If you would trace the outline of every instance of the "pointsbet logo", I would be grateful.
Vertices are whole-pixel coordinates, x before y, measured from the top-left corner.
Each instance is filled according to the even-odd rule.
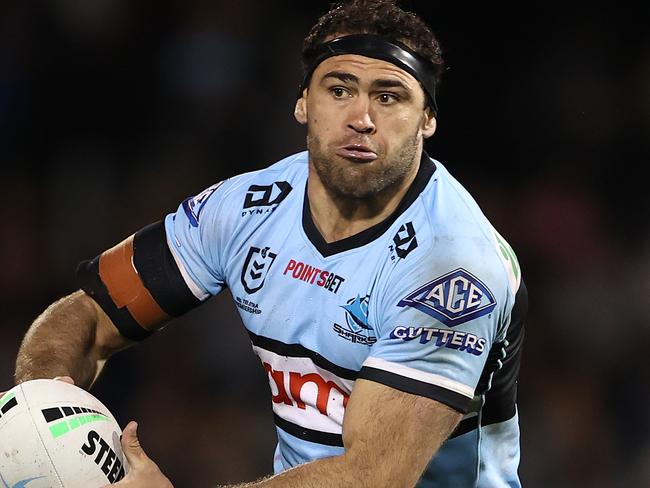
[[[282,275],[287,275],[293,278],[307,283],[311,285],[315,285],[323,288],[335,294],[338,292],[340,286],[346,279],[330,271],[324,270],[300,261],[291,259],[287,264]]]

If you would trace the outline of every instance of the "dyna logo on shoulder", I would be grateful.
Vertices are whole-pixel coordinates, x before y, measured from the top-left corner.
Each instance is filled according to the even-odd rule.
[[[459,268],[420,287],[401,300],[396,306],[401,307],[413,307],[435,318],[447,326],[452,327],[485,315],[493,311],[496,306],[496,300],[486,285],[466,270]]]
[[[292,186],[287,181],[278,181],[268,185],[251,185],[248,189],[243,207],[242,216],[258,214],[263,214],[271,212],[285,199],[292,190]]]

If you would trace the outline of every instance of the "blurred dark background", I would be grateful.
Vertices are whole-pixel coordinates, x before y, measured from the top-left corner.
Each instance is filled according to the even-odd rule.
[[[424,17],[441,40],[448,67],[440,90],[438,132],[426,145],[431,155],[444,163],[474,195],[490,219],[518,252],[531,299],[519,394],[522,435],[521,477],[526,487],[650,487],[650,367],[647,362],[650,333],[650,212],[645,167],[650,159],[650,11],[647,2],[632,9],[619,4],[542,3],[511,8],[495,3],[413,1],[401,3]],[[16,353],[26,328],[49,303],[75,290],[74,270],[78,261],[92,257],[175,208],[181,200],[228,176],[260,168],[304,147],[305,130],[292,119],[293,105],[300,74],[299,54],[302,39],[329,2],[200,1],[49,0],[0,2],[0,225],[0,385],[11,386]],[[178,486],[207,486],[256,478],[270,472],[275,438],[266,377],[253,354],[228,294],[223,293],[140,345],[113,358],[93,390],[124,425],[131,418],[139,419],[142,444]]]

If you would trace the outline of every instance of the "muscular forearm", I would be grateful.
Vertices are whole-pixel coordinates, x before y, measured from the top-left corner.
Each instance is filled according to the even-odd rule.
[[[347,459],[345,455],[322,459],[301,465],[274,476],[251,483],[221,486],[217,488],[347,488],[351,487],[360,488],[411,488],[414,484],[400,476],[397,472],[388,472],[380,461],[375,465],[367,460],[355,461]],[[425,466],[413,466],[413,470],[417,472],[415,477],[416,481]]]
[[[17,383],[33,379],[60,376],[72,376],[77,384],[83,387],[89,387],[97,376],[106,358],[101,349],[95,346],[98,320],[96,309],[87,297],[79,291],[52,304],[31,325],[19,349],[16,366],[15,379]]]
[[[348,403],[343,427],[344,453],[297,466],[277,475],[256,482],[223,486],[219,488],[345,488],[352,486],[356,488],[414,488],[429,462],[460,421],[462,414],[449,406],[428,398],[403,392],[384,385],[363,379],[358,379]],[[131,468],[127,476],[115,486],[138,488],[173,488],[172,484],[143,450],[138,439],[135,422],[130,422],[125,428],[122,438],[122,448]]]
[[[277,475],[254,482],[234,485],[224,485],[217,488],[326,488],[337,488],[350,487],[361,488],[370,487],[377,488],[376,484],[370,483],[368,477],[364,477],[360,470],[355,472],[347,469],[345,455],[318,460],[292,468]]]
[[[354,410],[348,410],[348,423],[344,428],[344,439],[348,439],[344,455],[326,458],[300,465],[275,476],[252,483],[228,486],[224,488],[347,488],[352,486],[356,488],[411,488],[415,486],[426,466],[460,421],[462,414],[447,406],[425,398],[400,393],[387,387],[360,380],[355,387],[362,394],[369,389],[374,390],[376,395],[369,399],[357,397],[353,399],[356,403]],[[400,411],[410,411],[412,415],[420,420],[413,424],[402,422],[395,423],[389,435],[383,430],[392,418],[396,418]],[[384,421],[379,423],[365,422],[366,415]],[[382,419],[382,415],[386,415],[387,405],[391,405],[394,410]],[[367,439],[367,434],[377,430]],[[426,437],[422,438],[422,432],[427,432]],[[397,395],[401,400],[395,401]]]

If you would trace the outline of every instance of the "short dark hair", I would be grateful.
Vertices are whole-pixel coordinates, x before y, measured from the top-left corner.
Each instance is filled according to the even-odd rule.
[[[404,10],[396,5],[396,0],[351,0],[332,4],[330,10],[318,19],[317,23],[313,26],[304,41],[302,52],[303,68],[308,69],[306,54],[322,43],[330,36],[337,34],[375,34],[380,35],[390,40],[402,42],[433,65],[436,82],[440,82],[440,78],[444,69],[444,62],[439,42],[427,24],[419,17],[413,13]]]

